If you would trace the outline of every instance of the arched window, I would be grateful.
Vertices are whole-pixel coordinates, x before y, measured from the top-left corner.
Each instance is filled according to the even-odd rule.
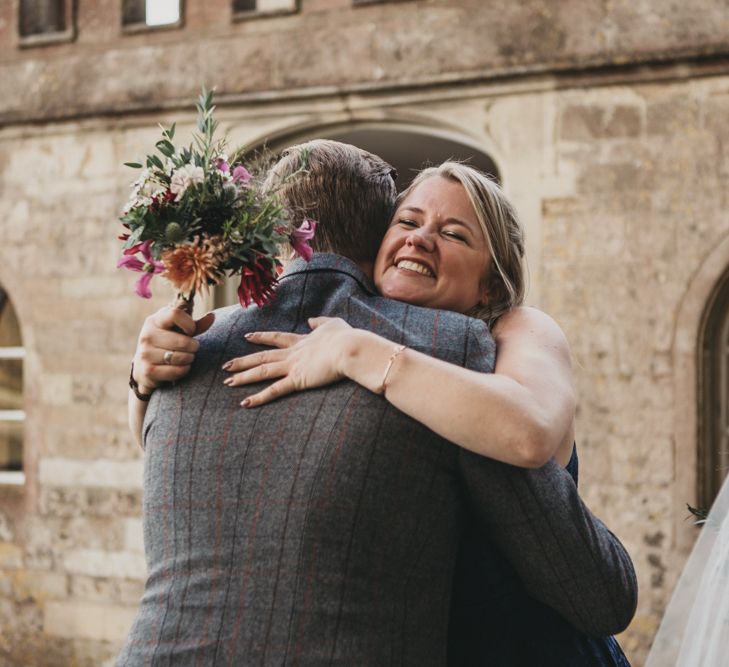
[[[698,464],[698,496],[699,506],[705,508],[710,507],[729,471],[729,270],[719,282],[707,306],[701,337],[699,368],[699,410],[700,418]]]
[[[23,426],[25,418],[23,407],[23,360],[25,355],[17,315],[7,294],[0,286],[0,481],[17,481],[14,476],[4,474],[8,472],[21,472],[23,465]]]

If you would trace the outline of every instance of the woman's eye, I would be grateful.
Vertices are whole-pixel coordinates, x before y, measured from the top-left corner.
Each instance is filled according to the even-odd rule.
[[[459,233],[447,230],[443,232],[444,236],[460,241],[465,242],[466,240],[465,236]]]
[[[398,224],[408,227],[416,227],[417,225],[416,221],[415,221],[411,219],[402,218],[398,220]]]

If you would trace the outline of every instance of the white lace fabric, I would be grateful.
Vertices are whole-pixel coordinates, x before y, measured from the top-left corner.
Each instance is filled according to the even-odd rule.
[[[715,501],[678,582],[656,636],[645,667],[726,667],[729,663],[729,477],[724,483]]]

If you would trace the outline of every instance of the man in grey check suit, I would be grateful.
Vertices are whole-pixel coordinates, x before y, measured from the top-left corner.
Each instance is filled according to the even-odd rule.
[[[370,154],[331,141],[311,145],[308,179],[320,196],[308,202],[288,192],[292,207],[320,220],[317,253],[311,263],[293,262],[282,277],[275,302],[261,308],[230,307],[217,311],[215,325],[199,338],[200,349],[187,379],[154,392],[142,432],[145,447],[144,516],[148,579],[138,615],[117,663],[121,665],[445,665],[450,600],[455,558],[468,508],[520,574],[529,592],[587,631],[604,635],[626,626],[635,608],[635,580],[629,557],[614,536],[582,505],[569,475],[553,462],[538,470],[516,469],[463,451],[389,405],[385,399],[349,381],[295,394],[251,411],[240,408],[241,400],[261,387],[231,389],[223,385],[223,362],[256,351],[243,334],[263,330],[308,332],[307,318],[323,315],[341,317],[351,324],[453,363],[486,372],[493,370],[494,344],[484,323],[455,313],[420,308],[378,297],[368,274],[395,195],[390,166]]]

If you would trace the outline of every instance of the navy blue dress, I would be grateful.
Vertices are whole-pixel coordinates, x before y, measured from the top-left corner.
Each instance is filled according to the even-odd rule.
[[[614,637],[590,637],[577,630],[552,609],[530,597],[510,564],[476,528],[476,521],[472,520],[460,546],[456,569],[450,619],[448,655],[448,667],[631,667]],[[567,468],[577,484],[578,462],[575,448]]]

